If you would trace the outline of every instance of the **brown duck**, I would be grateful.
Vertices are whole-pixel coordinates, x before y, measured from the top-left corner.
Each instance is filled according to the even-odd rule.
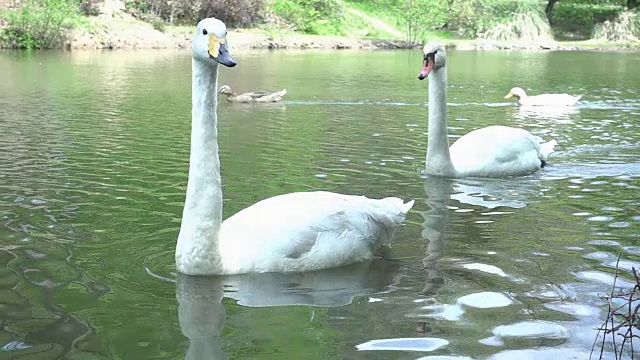
[[[234,92],[229,85],[224,85],[220,87],[219,92],[221,94],[226,95],[228,102],[247,103],[269,103],[281,101],[284,95],[287,93],[286,89],[276,92],[259,91],[240,94]]]

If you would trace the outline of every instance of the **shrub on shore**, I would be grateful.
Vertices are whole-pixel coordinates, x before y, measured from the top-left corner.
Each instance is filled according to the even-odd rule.
[[[84,18],[79,14],[78,0],[25,0],[19,8],[5,11],[4,16],[6,25],[0,33],[0,40],[5,48],[44,49],[61,47],[68,38],[70,30],[82,23]]]
[[[215,17],[223,21],[231,28],[246,27],[252,27],[262,22],[264,16],[265,4],[264,0],[148,0],[129,0],[124,3],[129,13],[142,20],[149,21],[157,21],[159,19],[170,24],[181,25],[192,25],[197,23],[200,19],[208,17]]]
[[[170,24],[183,25],[192,25],[202,18],[213,16],[222,20],[231,28],[241,28],[254,27],[272,21],[296,31],[309,34],[334,34],[339,33],[344,12],[344,3],[340,0],[267,0],[234,0],[130,0],[125,3],[128,11],[136,17],[146,21],[160,19]]]
[[[545,17],[535,12],[515,13],[512,18],[508,21],[494,25],[481,35],[482,38],[490,40],[510,42],[515,41],[522,41],[530,43],[534,43],[542,41],[549,41],[553,40],[551,29]]]
[[[594,27],[594,31],[593,38],[597,40],[606,41],[615,41],[619,42],[636,41],[640,40],[640,16],[637,12],[627,11],[622,13],[616,18],[610,21],[606,21]]]
[[[328,35],[333,34],[339,34],[344,13],[344,3],[339,0],[275,0],[273,3],[273,13],[280,18],[282,22],[288,24],[291,29],[297,31],[308,34]]]

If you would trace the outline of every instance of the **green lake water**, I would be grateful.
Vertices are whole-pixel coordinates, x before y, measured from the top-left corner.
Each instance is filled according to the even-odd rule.
[[[619,256],[616,292],[632,288],[632,268],[640,264],[640,53],[448,51],[448,116],[451,141],[476,128],[497,124],[522,127],[539,136],[558,141],[557,151],[542,172],[520,178],[497,180],[443,180],[424,176],[427,122],[427,81],[416,80],[422,61],[421,51],[236,51],[237,68],[221,70],[220,81],[240,91],[288,89],[283,103],[257,105],[218,103],[225,218],[265,197],[287,192],[319,189],[373,197],[396,196],[417,201],[397,232],[388,260],[309,274],[270,274],[215,278],[193,278],[175,275],[173,253],[180,225],[187,178],[190,133],[191,61],[189,52],[155,51],[0,53],[0,321],[0,359],[413,359],[446,356],[451,359],[586,359],[608,311],[604,295],[611,292]],[[561,92],[585,95],[576,109],[528,111],[502,98],[515,85],[535,94]],[[605,359],[614,357],[609,343],[605,343]]]

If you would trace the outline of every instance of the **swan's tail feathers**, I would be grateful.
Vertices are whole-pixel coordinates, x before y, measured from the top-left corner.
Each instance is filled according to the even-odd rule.
[[[405,216],[408,212],[413,206],[416,200],[412,200],[405,203],[402,199],[395,197],[388,197],[381,200],[389,208],[389,212],[395,213],[396,217],[398,218],[397,222],[402,222]]]
[[[391,242],[394,236],[396,228],[405,220],[406,213],[411,209],[414,204],[414,199],[406,203],[401,199],[396,197],[388,197],[383,199],[373,200],[373,202],[366,212],[367,221],[357,222],[365,227],[359,229],[366,239],[370,239],[370,244],[372,251],[379,248],[383,244]]]
[[[583,96],[584,95],[576,95],[575,97],[575,101],[577,102],[581,100]]]
[[[403,203],[404,209],[404,214],[408,213],[408,212],[413,206],[415,202],[415,200],[411,200],[406,203]]]
[[[277,96],[282,97],[286,95],[287,94],[287,90],[285,89],[282,90],[276,93]]]
[[[557,144],[557,142],[555,139],[548,142],[542,143],[540,145],[540,156],[543,163],[547,163],[546,162],[550,154],[554,152],[554,148]]]

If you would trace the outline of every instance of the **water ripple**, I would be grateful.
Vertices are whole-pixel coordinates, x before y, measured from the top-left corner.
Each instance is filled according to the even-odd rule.
[[[248,281],[251,296],[242,297],[239,282],[227,287],[225,326],[220,339],[228,353],[241,356],[249,346],[255,359],[272,356],[275,350],[283,359],[316,353],[357,359],[357,346],[375,338],[372,348],[390,351],[434,352],[422,358],[555,358],[586,357],[608,307],[601,296],[615,287],[627,290],[633,283],[631,270],[638,267],[638,194],[640,167],[640,107],[634,71],[619,72],[633,60],[619,54],[491,53],[452,52],[452,60],[467,62],[451,70],[448,108],[450,141],[477,128],[497,124],[522,127],[537,135],[558,140],[558,149],[542,172],[509,180],[464,179],[439,181],[424,175],[427,125],[426,83],[418,83],[408,63],[422,63],[420,52],[382,52],[363,56],[345,53],[291,52],[248,53],[239,58],[247,65],[219,75],[240,88],[287,86],[291,96],[285,103],[262,106],[219,103],[219,134],[225,217],[261,199],[283,192],[324,189],[374,197],[397,196],[417,201],[391,246],[394,272],[383,272],[384,287],[368,285],[356,293],[340,281],[332,281],[333,288],[311,292],[312,277],[299,276],[295,282]],[[0,252],[4,323],[3,351],[15,356],[91,358],[101,354],[182,358],[186,347],[180,323],[176,317],[176,284],[158,278],[174,279],[174,246],[179,229],[188,169],[190,122],[190,54],[142,51],[122,57],[122,53],[4,53],[0,55],[0,197]],[[501,98],[515,76],[539,88],[589,94],[578,107],[563,109],[525,109]],[[582,66],[558,66],[556,62],[581,64],[577,56],[599,58],[588,65],[610,64],[606,82],[581,76]],[[323,303],[342,305],[330,308],[306,306],[310,298],[327,300]],[[207,319],[204,303],[191,314],[198,319]],[[328,76],[315,76],[334,68],[337,60],[343,70]],[[269,302],[279,308],[242,307]],[[548,74],[543,84],[531,72]]]

